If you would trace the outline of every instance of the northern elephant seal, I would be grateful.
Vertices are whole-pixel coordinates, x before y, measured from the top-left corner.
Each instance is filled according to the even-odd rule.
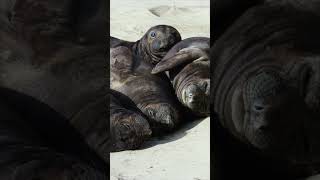
[[[130,98],[144,114],[148,117],[153,133],[156,131],[170,130],[175,127],[176,127],[180,120],[180,112],[176,97],[174,96],[174,92],[168,79],[165,75],[160,76],[151,74],[152,67],[153,66],[134,56],[134,55],[129,48],[122,46],[115,48],[111,48],[110,51],[111,88],[124,94]]]
[[[1,143],[0,159],[2,165],[0,179],[13,179],[17,180],[30,179],[41,179],[45,180],[66,179],[93,180],[107,180],[107,174],[108,164],[101,159],[87,144],[81,136],[70,124],[64,117],[45,104],[31,97],[21,93],[1,87],[0,90],[1,121],[0,119],[1,129],[1,133],[0,145]]]
[[[208,116],[210,113],[209,103],[210,95],[210,61],[209,57],[210,43],[210,39],[203,37],[191,37],[193,38],[188,38],[181,41],[171,48],[165,57],[153,68],[152,73],[154,74],[165,71],[169,71],[169,77],[171,80],[177,96],[181,103],[192,110],[196,114],[202,116]]]
[[[261,156],[265,156],[285,161],[287,165],[282,169],[291,169],[287,172],[296,177],[307,176],[319,172],[320,148],[319,140],[320,135],[316,129],[320,129],[318,105],[319,99],[318,86],[319,82],[317,68],[319,53],[319,36],[316,35],[319,30],[319,16],[312,11],[299,5],[298,1],[282,2],[271,1],[250,9],[237,20],[215,43],[212,49],[212,74],[211,101],[213,110],[222,126],[236,138],[259,152]],[[291,3],[297,3],[294,7]]]
[[[148,122],[146,118],[142,113],[129,98],[122,94],[116,91],[110,90],[109,96],[110,100],[110,131],[112,143],[112,147],[113,147],[112,151],[119,151],[132,149],[136,149],[140,147],[142,143],[150,137],[152,133]]]
[[[87,109],[92,103],[96,102],[107,94],[107,80],[105,71],[107,64],[104,56],[105,50],[104,33],[102,34],[84,27],[91,26],[98,26],[103,31],[107,31],[102,22],[101,13],[107,7],[103,6],[92,5],[102,9],[97,12],[91,11],[92,14],[85,13],[80,16],[78,8],[83,1],[56,1],[48,0],[39,2],[31,0],[32,1],[12,1],[8,12],[9,16],[2,15],[0,19],[2,25],[0,29],[0,38],[2,43],[0,45],[0,86],[5,87],[33,97],[38,100],[48,105],[63,116],[66,120],[70,120],[75,115],[81,112],[92,112]],[[91,33],[97,38],[84,42],[79,40],[80,37],[89,37]],[[106,104],[100,103],[101,108],[105,108]],[[90,123],[91,117],[88,116],[87,123]],[[95,1],[94,3],[102,3],[102,1]],[[103,118],[107,119],[109,117],[105,116]],[[93,145],[91,141],[87,143]],[[89,22],[93,24],[88,25]]]
[[[125,46],[132,50],[135,55],[143,59],[144,61],[154,65],[158,63],[174,45],[181,40],[180,34],[174,27],[166,25],[158,25],[153,27],[152,27],[145,33],[143,37],[135,42],[131,42],[118,39],[110,36],[110,48],[114,48],[120,46]]]

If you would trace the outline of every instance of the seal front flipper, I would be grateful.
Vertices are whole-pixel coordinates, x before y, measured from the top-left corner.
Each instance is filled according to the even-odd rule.
[[[203,50],[199,48],[195,47],[189,47],[187,48],[181,49],[181,50],[171,57],[166,57],[157,64],[153,69],[151,73],[154,74],[160,73],[161,72],[166,71],[181,65],[193,62],[194,61],[208,60],[208,56],[206,52]]]
[[[133,55],[130,49],[124,46],[118,46],[120,47],[110,49],[110,62],[111,72],[113,72],[117,74],[121,74],[120,71],[130,72],[132,70],[134,63],[133,59]]]

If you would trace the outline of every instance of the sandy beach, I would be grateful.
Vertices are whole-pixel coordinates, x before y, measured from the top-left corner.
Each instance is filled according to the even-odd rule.
[[[185,124],[176,132],[161,138],[154,138],[147,141],[141,149],[132,151],[125,151],[110,154],[110,163],[111,165],[110,172],[112,180],[210,180],[210,117],[203,120],[198,120]],[[170,25],[174,27],[181,33],[182,39],[190,37],[199,36],[210,37],[210,17],[209,0],[177,0],[173,1],[169,0],[141,0],[137,1],[133,0],[111,0],[110,5],[111,9],[110,18],[110,30],[111,36],[131,41],[136,41],[151,27],[155,25],[164,24]]]

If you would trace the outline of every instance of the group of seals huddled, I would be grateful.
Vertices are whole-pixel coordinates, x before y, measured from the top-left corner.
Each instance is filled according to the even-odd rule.
[[[216,25],[220,32],[213,45],[211,53],[211,57],[213,64],[211,71],[212,78],[211,97],[211,106],[215,117],[213,141],[215,166],[221,179],[232,179],[230,171],[234,172],[239,177],[246,179],[296,179],[320,173],[320,120],[320,96],[319,55],[320,39],[318,33],[320,29],[319,1],[271,0],[254,4],[233,22],[225,22],[232,19],[217,13]],[[224,1],[216,1],[216,7],[232,10],[240,8]],[[224,24],[231,24],[228,28],[222,30]],[[215,11],[220,13],[219,8]]]
[[[116,142],[113,142],[116,147],[122,146],[115,150],[123,150],[124,142],[128,143],[124,146],[132,149],[137,147],[130,144],[140,145],[144,139],[151,136],[150,129],[153,135],[161,135],[174,129],[179,125],[184,118],[185,114],[189,113],[198,116],[209,116],[209,94],[210,90],[209,79],[209,38],[195,37],[182,40],[180,34],[174,27],[166,25],[158,25],[151,28],[145,33],[143,37],[135,42],[130,42],[113,37],[110,37],[110,72],[111,88],[131,100],[138,110],[134,111],[122,107],[123,116],[115,116],[116,111],[111,106],[110,123],[110,127],[114,131],[120,131],[121,126],[115,127],[115,123],[120,124],[122,119],[127,125],[127,133],[133,132],[131,142],[119,140],[121,135],[114,133],[110,134]],[[135,124],[139,125],[140,129],[134,131]],[[133,121],[123,119],[135,119],[138,113],[139,118]],[[118,105],[125,104],[118,98]]]

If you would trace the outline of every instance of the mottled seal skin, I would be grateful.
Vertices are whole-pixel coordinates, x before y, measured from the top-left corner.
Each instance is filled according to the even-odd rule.
[[[112,143],[112,150],[110,151],[114,151],[133,150],[139,148],[145,140],[146,140],[151,136],[152,132],[150,128],[149,124],[146,118],[142,113],[129,98],[122,94],[118,92],[111,90],[109,95],[110,101],[110,132]]]
[[[107,174],[108,165],[89,147],[81,136],[68,122],[65,118],[48,106],[29,96],[1,87],[0,90],[1,121],[0,119],[1,130],[0,134],[1,138],[0,142],[1,146],[0,157],[0,161],[2,165],[0,179],[13,179],[17,180],[30,179],[55,180],[62,179],[97,180],[104,180],[108,179]]]
[[[210,113],[209,98],[210,100],[210,62],[209,58],[210,42],[210,38],[200,37],[194,37],[185,39],[173,46],[164,58],[153,68],[152,73],[155,74],[165,71],[169,71],[169,77],[171,80],[177,96],[180,102],[190,109],[196,114],[200,116],[208,116]]]
[[[320,38],[316,35],[320,28],[318,15],[306,8],[299,6],[293,6],[289,3],[270,1],[271,2],[250,9],[233,24],[214,44],[211,58],[214,59],[212,69],[212,87],[211,92],[213,109],[222,125],[237,138],[255,148],[263,154],[275,158],[285,160],[291,169],[290,173],[300,176],[311,175],[320,171],[319,165],[320,159],[320,145],[319,140],[320,134],[316,129],[320,128],[318,105],[319,100],[318,87],[318,67]]]
[[[130,42],[118,39],[114,37],[110,37],[110,48],[114,48],[120,46],[125,46],[131,49],[137,57],[141,57],[144,61],[149,63],[153,65],[157,64],[175,44],[182,40],[180,34],[174,27],[166,25],[156,25],[158,26],[151,27],[145,34],[142,38],[135,42]]]
[[[143,113],[147,116],[154,134],[161,133],[162,131],[171,130],[176,127],[180,120],[179,114],[179,105],[175,96],[169,80],[165,75],[152,75],[151,73],[152,65],[143,61],[134,55],[129,48],[122,46],[110,49],[110,56],[111,88],[124,94],[130,98]]]

